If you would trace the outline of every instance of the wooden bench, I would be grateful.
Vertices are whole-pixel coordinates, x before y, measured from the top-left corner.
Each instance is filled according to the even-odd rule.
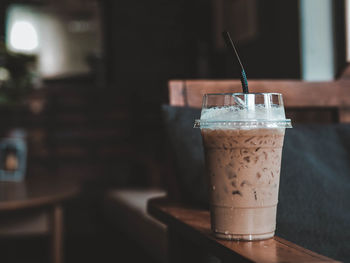
[[[149,213],[168,226],[168,236],[169,258],[171,262],[198,262],[210,254],[226,262],[306,262],[334,262],[336,261],[318,254],[278,237],[263,241],[248,242],[228,241],[216,239],[211,233],[209,211],[192,207],[174,200],[170,195],[170,199],[164,198],[153,199],[148,204]],[[330,82],[306,82],[295,80],[253,80],[249,81],[250,92],[278,92],[283,94],[287,117],[292,119],[293,123],[327,123],[350,122],[350,85],[349,70],[346,70],[338,81]],[[183,106],[201,108],[202,98],[205,93],[224,93],[241,92],[241,84],[239,80],[171,80],[169,84],[169,104],[173,106]]]
[[[150,254],[158,262],[198,262],[209,253],[227,261],[235,259],[239,262],[243,261],[274,262],[297,262],[306,261],[319,262],[332,260],[280,238],[276,237],[267,241],[255,242],[235,242],[218,240],[213,237],[210,230],[209,211],[192,207],[176,201],[176,190],[168,186],[166,199],[164,191],[148,189],[114,189],[106,195],[104,211],[111,224],[128,235],[128,237]],[[300,122],[344,122],[350,120],[346,114],[349,110],[350,98],[346,88],[350,86],[346,71],[342,78],[334,82],[309,83],[293,80],[255,80],[249,82],[251,91],[279,92],[283,93],[288,116],[293,119],[293,124]],[[173,106],[186,106],[200,108],[203,94],[213,92],[241,92],[240,80],[171,80],[169,84],[169,104]],[[172,174],[173,168],[163,172],[163,176],[169,178],[168,185],[176,187],[176,182]],[[148,202],[148,212],[145,210]],[[147,201],[157,197],[154,201]]]

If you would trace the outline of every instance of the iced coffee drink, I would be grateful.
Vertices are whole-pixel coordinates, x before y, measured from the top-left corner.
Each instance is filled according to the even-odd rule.
[[[264,239],[274,236],[276,217],[282,149],[285,130],[286,127],[290,127],[290,121],[285,119],[281,94],[217,94],[215,95],[207,95],[199,123],[201,130],[205,152],[206,162],[206,170],[210,185],[210,202],[212,230],[217,237],[228,239],[255,240]],[[217,107],[217,97],[213,106],[207,105],[210,101],[207,96],[226,97]]]

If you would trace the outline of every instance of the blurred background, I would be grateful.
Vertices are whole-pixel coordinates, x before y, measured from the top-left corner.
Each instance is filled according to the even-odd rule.
[[[66,218],[65,253],[66,262],[102,262],[123,256],[147,259],[147,255],[127,255],[129,246],[134,246],[133,242],[121,233],[109,231],[103,218],[102,205],[105,191],[112,188],[135,187],[165,187],[166,180],[164,175],[169,172],[168,155],[160,105],[168,103],[167,81],[171,79],[226,79],[239,78],[238,67],[228,55],[221,37],[222,30],[229,30],[236,43],[249,79],[300,79],[308,81],[335,81],[344,70],[347,62],[347,23],[349,14],[347,1],[289,0],[182,0],[124,1],[102,0],[1,0],[0,7],[0,131],[3,135],[14,129],[20,129],[26,133],[28,149],[26,178],[34,175],[78,177],[83,183],[82,195],[67,204]],[[47,262],[49,250],[46,236],[0,237],[0,262]],[[333,112],[311,111],[309,118],[321,123],[331,121]]]

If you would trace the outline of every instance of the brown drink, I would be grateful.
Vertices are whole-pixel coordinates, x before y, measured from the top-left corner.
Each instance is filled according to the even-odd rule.
[[[282,149],[286,126],[291,128],[290,121],[285,119],[283,104],[281,94],[249,94],[250,99],[254,102],[248,100],[248,95],[242,95],[243,100],[235,97],[235,94],[213,94],[213,96],[224,97],[222,106],[204,108],[208,105],[203,104],[200,126],[204,145],[206,162],[206,170],[210,185],[210,204],[212,229],[216,237],[228,239],[253,240],[266,239],[274,236],[275,231]],[[273,96],[278,96],[278,100],[274,101]],[[258,101],[259,96],[263,98]],[[235,100],[227,99],[231,97]]]
[[[235,239],[265,239],[273,236],[275,229],[276,208],[278,200],[278,191],[280,171],[281,156],[284,136],[284,129],[256,129],[244,130],[222,129],[202,129],[202,133],[206,157],[207,174],[209,175],[211,184],[210,192],[211,198],[212,224],[215,235],[222,238]]]

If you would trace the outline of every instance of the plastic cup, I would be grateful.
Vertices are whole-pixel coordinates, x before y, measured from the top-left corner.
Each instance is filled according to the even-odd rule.
[[[277,93],[253,93],[247,94],[236,93],[232,94],[204,94],[201,116],[200,120],[196,120],[195,127],[200,127],[205,151],[206,171],[209,181],[211,228],[217,238],[240,240],[259,240],[273,237],[275,232],[282,150],[285,128],[291,128],[291,121],[285,117],[282,95]]]

